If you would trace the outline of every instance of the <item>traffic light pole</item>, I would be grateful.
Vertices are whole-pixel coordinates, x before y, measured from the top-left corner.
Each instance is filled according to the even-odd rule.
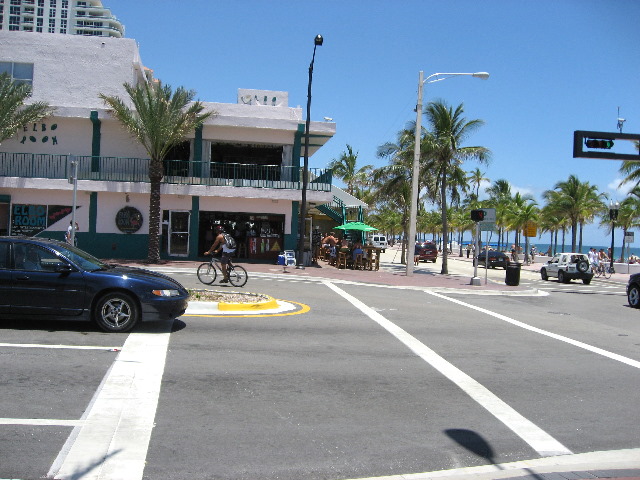
[[[475,245],[474,250],[473,260],[474,266],[474,275],[471,280],[470,285],[477,286],[481,286],[481,281],[477,274],[478,261],[479,249],[479,237],[480,233],[479,222],[476,222],[475,226],[476,226],[475,238],[474,245]]]

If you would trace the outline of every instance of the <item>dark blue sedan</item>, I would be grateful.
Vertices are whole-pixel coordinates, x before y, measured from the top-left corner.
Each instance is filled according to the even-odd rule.
[[[26,237],[0,237],[0,316],[7,318],[19,317],[92,320],[103,330],[109,332],[125,332],[130,330],[140,321],[168,319],[176,318],[184,313],[187,307],[189,294],[181,284],[166,275],[138,268],[106,264],[86,252],[68,244],[54,240]]]

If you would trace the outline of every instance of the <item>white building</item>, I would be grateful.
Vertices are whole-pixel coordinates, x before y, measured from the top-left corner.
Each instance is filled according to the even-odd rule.
[[[120,38],[124,36],[124,27],[118,19],[112,15],[109,9],[104,7],[100,0],[0,0],[0,30],[33,32],[40,33],[59,33],[63,34],[114,37]]]
[[[149,195],[147,154],[106,110],[99,93],[127,98],[122,84],[149,81],[150,73],[141,63],[137,46],[134,39],[64,35],[36,35],[2,30],[0,34],[0,70],[18,72],[33,84],[32,100],[45,100],[57,109],[54,116],[24,128],[0,145],[0,233],[36,235],[62,239],[69,224],[74,188],[69,180],[71,155],[78,161],[77,202],[78,239],[81,247],[102,258],[147,258]],[[305,127],[301,109],[289,107],[287,92],[239,89],[236,104],[205,103],[206,108],[218,113],[174,151],[165,166],[161,205],[163,224],[161,257],[166,258],[196,258],[211,245],[211,225],[223,222],[241,241],[239,255],[258,260],[274,260],[283,249],[296,249],[299,204],[301,197],[301,157],[303,153]],[[330,172],[311,169],[307,200],[309,204],[322,205],[333,201]],[[335,134],[335,123],[311,122],[309,155],[313,154]]]

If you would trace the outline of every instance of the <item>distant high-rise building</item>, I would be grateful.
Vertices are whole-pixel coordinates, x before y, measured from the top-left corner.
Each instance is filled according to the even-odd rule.
[[[0,0],[0,30],[15,31],[25,31],[43,33],[56,33],[78,35],[112,37],[120,38],[124,36],[124,25],[113,15],[109,9],[103,6],[101,0]]]

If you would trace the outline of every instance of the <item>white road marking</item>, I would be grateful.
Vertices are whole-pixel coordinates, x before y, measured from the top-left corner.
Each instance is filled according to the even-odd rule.
[[[72,420],[50,419],[28,419],[6,418],[0,418],[0,425],[15,425],[38,426],[82,426],[85,422],[81,420]]]
[[[170,335],[172,321],[156,322],[156,333],[131,333],[95,395],[83,417],[84,425],[75,428],[49,471],[49,477],[68,480],[76,479],[89,480],[135,480],[142,479],[148,447],[154,423]]]
[[[64,349],[87,350],[98,350],[119,351],[121,347],[105,346],[87,346],[65,345],[58,345],[36,344],[20,344],[4,343],[0,343],[0,347],[30,348],[55,349]]]
[[[445,296],[435,292],[426,291],[426,293],[457,304],[486,314],[507,322],[511,324],[527,330],[547,336],[606,357],[623,363],[636,368],[640,368],[640,361],[635,360],[582,342],[529,325],[506,316],[483,308],[475,306],[459,300]]]
[[[566,455],[572,452],[536,425],[524,417],[482,385],[447,361],[414,337],[359,300],[329,282],[325,280],[325,285],[340,295],[402,342],[415,353],[459,387],[474,400],[501,421],[542,456]]]
[[[610,470],[623,469],[636,470],[640,461],[640,449],[621,449],[623,450],[599,451],[552,457],[548,457],[498,464],[484,465],[445,470],[417,473],[353,479],[351,480],[417,480],[452,479],[487,480],[525,478],[584,478],[591,475],[585,474],[585,471],[594,470]]]

